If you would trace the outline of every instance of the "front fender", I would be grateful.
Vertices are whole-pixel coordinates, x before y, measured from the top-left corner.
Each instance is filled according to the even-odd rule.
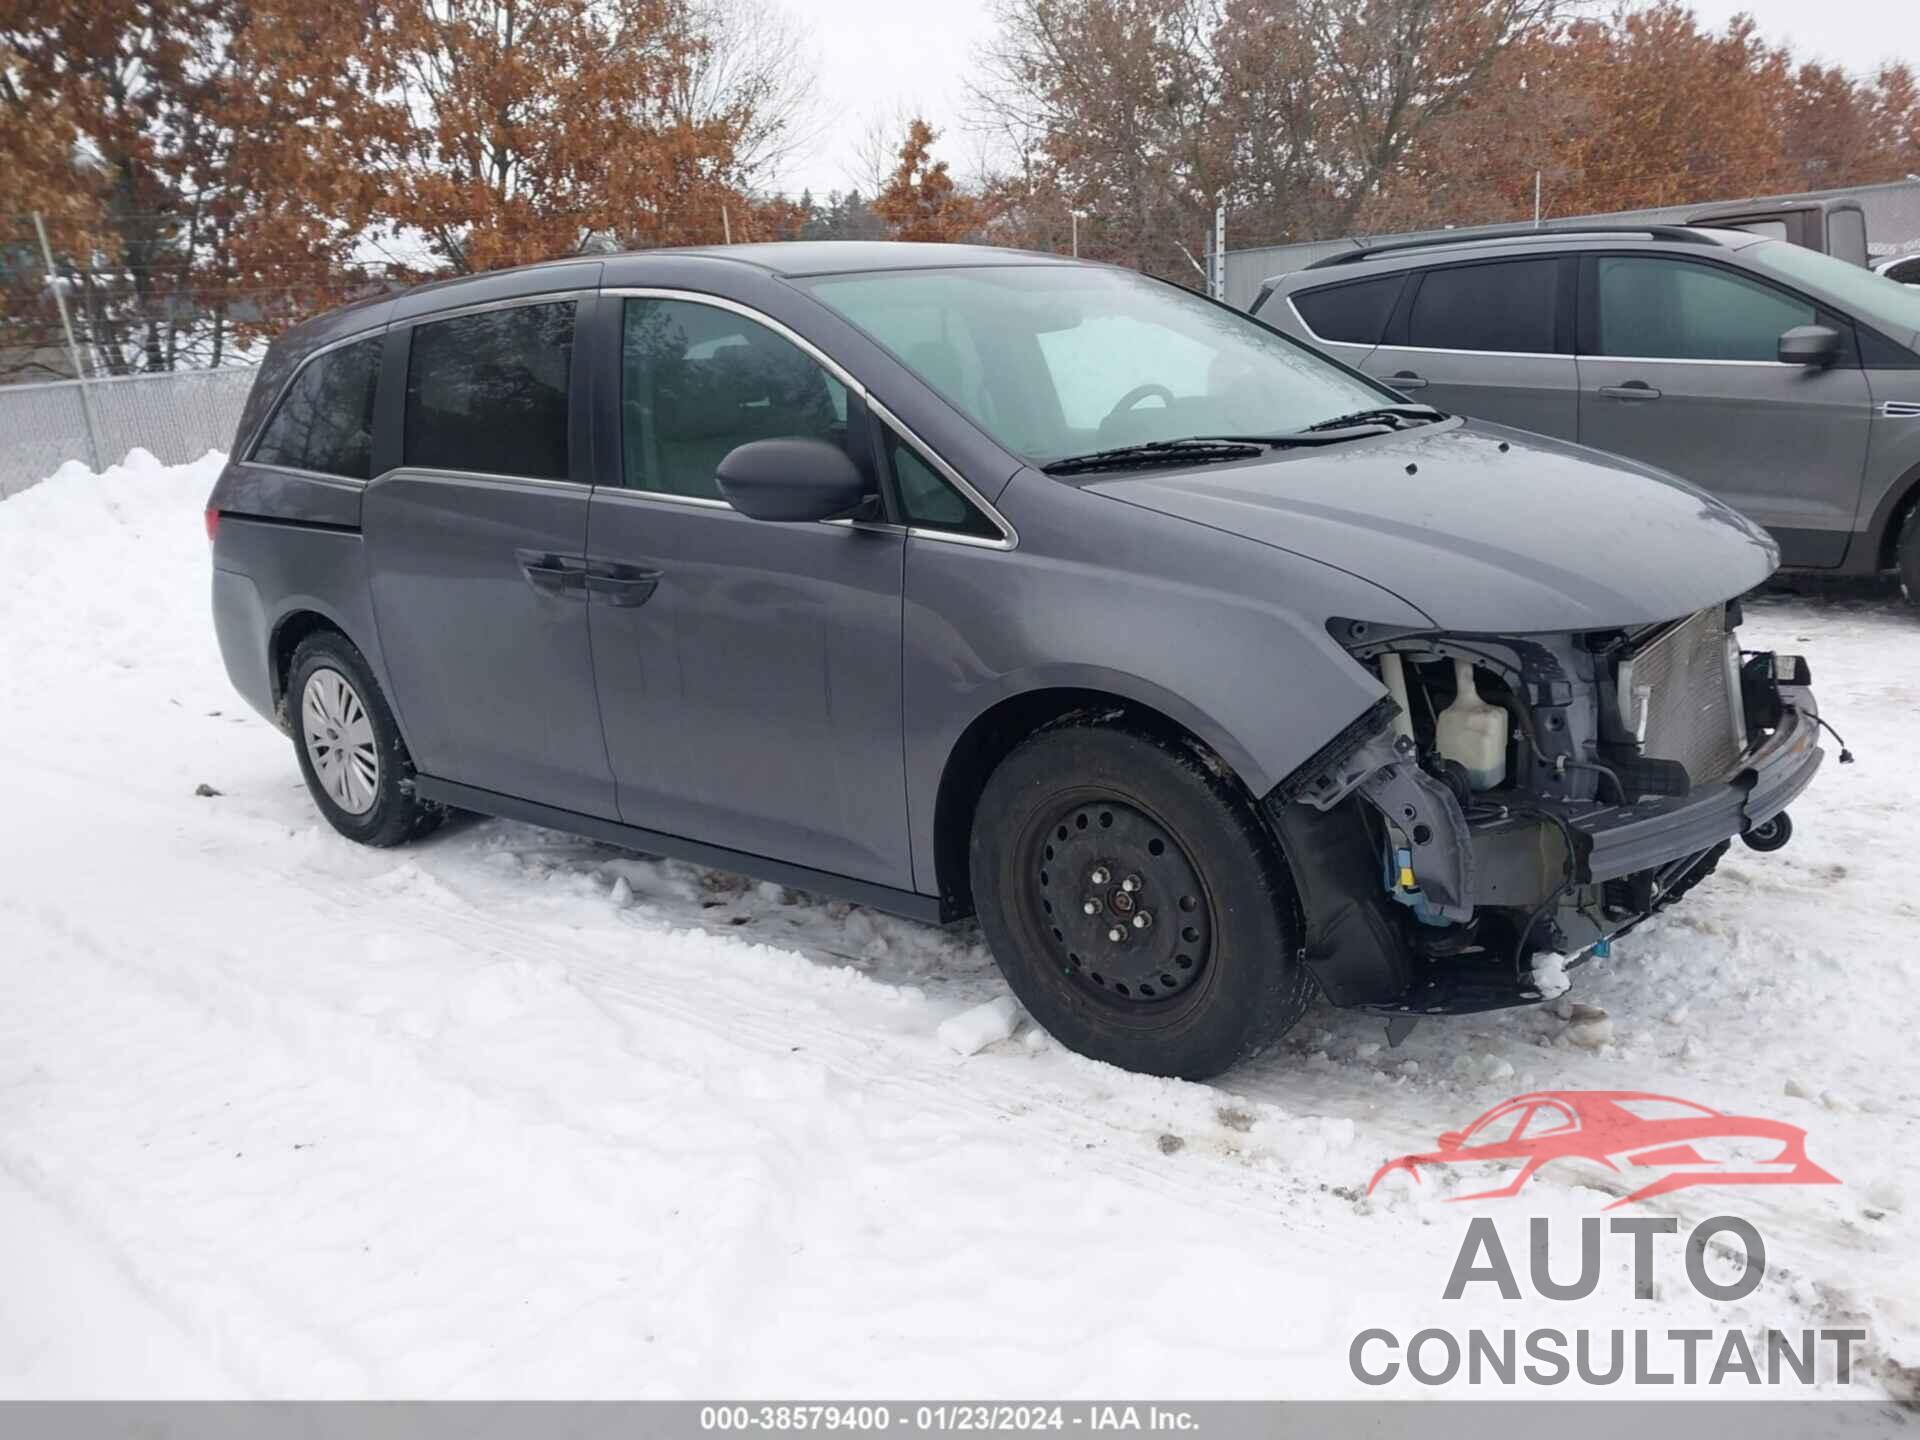
[[[930,894],[936,885],[935,805],[946,763],[972,722],[1010,697],[1045,689],[1089,690],[1153,707],[1211,746],[1254,796],[1262,796],[1386,694],[1381,684],[1327,634],[1326,619],[1337,614],[1384,625],[1428,628],[1430,620],[1382,588],[1329,566],[1178,520],[1059,489],[1093,514],[1085,527],[1053,505],[1018,514],[1021,544],[1004,552],[911,539],[906,558],[902,683],[910,833],[916,885]]]

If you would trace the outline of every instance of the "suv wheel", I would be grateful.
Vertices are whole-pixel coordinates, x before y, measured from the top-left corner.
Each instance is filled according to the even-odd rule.
[[[1021,1002],[1050,1033],[1078,1052],[1136,1071],[1197,1079],[1220,1073],[1286,1031],[1304,1011],[1312,995],[1312,978],[1298,957],[1297,903],[1290,880],[1264,828],[1232,783],[1185,749],[1123,728],[1071,721],[1043,730],[1019,745],[992,774],[981,797],[970,842],[971,879],[982,928],[1004,975]]]
[[[300,642],[291,661],[288,686],[288,703],[297,757],[308,788],[325,818],[342,836],[370,846],[393,846],[424,835],[442,823],[445,808],[419,799],[413,791],[414,768],[391,712],[359,651],[339,633],[319,632]]]
[[[1916,502],[1906,517],[1896,548],[1896,564],[1906,599],[1912,604],[1920,606],[1920,502]]]

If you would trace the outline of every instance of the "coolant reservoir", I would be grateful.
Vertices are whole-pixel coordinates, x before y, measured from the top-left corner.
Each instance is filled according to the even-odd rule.
[[[1466,770],[1474,791],[1496,788],[1506,776],[1507,716],[1503,709],[1483,701],[1477,693],[1472,662],[1457,658],[1455,662],[1457,692],[1453,701],[1437,718],[1436,748],[1443,757],[1460,763]]]

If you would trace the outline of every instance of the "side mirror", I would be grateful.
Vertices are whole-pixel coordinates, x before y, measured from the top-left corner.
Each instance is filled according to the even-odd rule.
[[[1464,1140],[1464,1133],[1459,1131],[1451,1131],[1441,1134],[1438,1138],[1438,1147],[1444,1151],[1451,1151],[1460,1148]]]
[[[784,438],[750,442],[734,448],[720,462],[715,476],[720,494],[738,511],[753,519],[783,522],[818,521],[846,516],[859,509],[869,493],[866,481],[844,450],[818,439]]]
[[[1838,356],[1841,344],[1841,335],[1832,328],[1819,325],[1807,325],[1790,328],[1779,337],[1777,357],[1781,363],[1808,366],[1823,366],[1831,364]]]

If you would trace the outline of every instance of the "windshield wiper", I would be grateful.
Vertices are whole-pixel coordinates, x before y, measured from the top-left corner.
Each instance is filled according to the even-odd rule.
[[[1383,424],[1395,430],[1408,426],[1429,423],[1446,418],[1443,412],[1424,404],[1411,404],[1402,406],[1383,406],[1342,414],[1305,427],[1300,433],[1306,434],[1373,424]]]
[[[1183,439],[1156,441],[1101,450],[1055,460],[1040,467],[1046,474],[1061,475],[1090,471],[1160,465],[1204,463],[1252,457],[1263,453],[1264,441],[1205,437],[1192,437]]]
[[[1046,473],[1060,475],[1099,470],[1131,468],[1155,465],[1189,464],[1245,458],[1276,448],[1323,445],[1445,419],[1444,413],[1426,405],[1412,404],[1401,406],[1384,406],[1337,416],[1292,432],[1267,435],[1244,434],[1202,435],[1117,447],[1058,459],[1039,467]]]

